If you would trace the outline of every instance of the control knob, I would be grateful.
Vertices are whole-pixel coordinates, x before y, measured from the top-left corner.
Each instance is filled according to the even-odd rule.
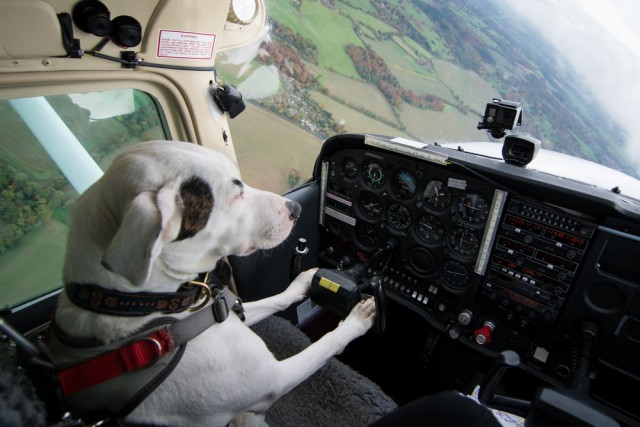
[[[495,324],[490,321],[486,321],[482,327],[474,331],[474,335],[476,343],[483,345],[487,345],[491,343],[491,335],[495,328]]]
[[[466,326],[470,324],[473,317],[473,313],[469,310],[468,309],[464,309],[463,311],[459,313],[457,320],[461,325]]]

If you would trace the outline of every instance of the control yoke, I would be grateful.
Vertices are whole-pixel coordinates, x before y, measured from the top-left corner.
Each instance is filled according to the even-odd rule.
[[[310,292],[312,301],[339,317],[344,319],[355,305],[370,294],[375,298],[376,306],[376,317],[374,330],[379,333],[383,332],[386,326],[386,300],[382,285],[382,279],[378,276],[374,276],[368,280],[361,280],[365,272],[384,255],[392,251],[399,244],[396,239],[390,238],[373,254],[365,261],[355,265],[348,270],[328,269],[319,269],[313,277]]]

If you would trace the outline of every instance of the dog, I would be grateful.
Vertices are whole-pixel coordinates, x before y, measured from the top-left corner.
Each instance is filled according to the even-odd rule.
[[[102,177],[77,199],[72,210],[63,275],[65,288],[60,296],[54,319],[55,326],[67,337],[111,343],[136,333],[152,320],[168,316],[160,312],[134,317],[97,313],[77,305],[70,296],[70,284],[91,284],[105,290],[124,294],[146,292],[175,293],[181,285],[212,269],[221,258],[231,255],[248,255],[258,250],[274,248],[288,237],[301,213],[300,205],[279,195],[253,188],[242,181],[236,164],[223,154],[193,143],[170,141],[151,141],[137,144],[124,150],[115,158]],[[274,401],[305,380],[354,339],[366,333],[374,325],[375,305],[372,299],[360,302],[337,327],[293,357],[278,362],[265,343],[248,327],[306,298],[316,268],[301,273],[282,293],[257,301],[243,303],[245,321],[233,311],[225,321],[215,323],[189,342],[179,362],[168,377],[126,416],[125,422],[162,425],[217,426],[262,422],[261,416]],[[184,311],[170,316],[181,319],[192,316],[192,312]]]

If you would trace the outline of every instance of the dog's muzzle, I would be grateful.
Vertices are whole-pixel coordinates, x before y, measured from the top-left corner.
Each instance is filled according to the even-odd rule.
[[[290,218],[292,221],[296,221],[300,216],[302,211],[302,207],[301,206],[298,202],[290,200],[288,200],[287,199],[286,206],[290,213]]]

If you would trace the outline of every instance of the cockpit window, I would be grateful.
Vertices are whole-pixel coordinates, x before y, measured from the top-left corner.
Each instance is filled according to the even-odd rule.
[[[540,141],[539,160],[532,168],[587,182],[609,189],[618,185],[627,196],[640,176],[637,122],[634,118],[637,94],[633,71],[638,67],[637,57],[624,50],[620,38],[610,37],[612,24],[604,27],[594,6],[576,2],[560,7],[552,1],[533,5],[508,0],[435,2],[431,1],[305,1],[271,0],[267,3],[269,27],[261,41],[217,56],[215,65],[221,80],[237,87],[249,105],[246,112],[229,122],[244,180],[253,185],[282,192],[304,180],[324,138],[341,133],[362,133],[386,135],[456,147],[463,143],[465,151],[502,159],[503,140],[477,128],[488,102],[495,98],[522,104],[522,124],[513,131],[528,134]],[[606,168],[602,179],[591,176],[592,162]],[[624,17],[627,9],[611,7],[612,18]],[[556,158],[548,159],[550,152],[563,154],[558,168]],[[635,179],[629,184],[619,177],[620,172]]]
[[[151,96],[138,90],[126,89],[108,91],[4,100],[0,101],[0,226],[0,305],[11,307],[60,287],[70,205],[87,187],[100,177],[119,149],[137,142],[154,139],[170,139],[161,111]]]

